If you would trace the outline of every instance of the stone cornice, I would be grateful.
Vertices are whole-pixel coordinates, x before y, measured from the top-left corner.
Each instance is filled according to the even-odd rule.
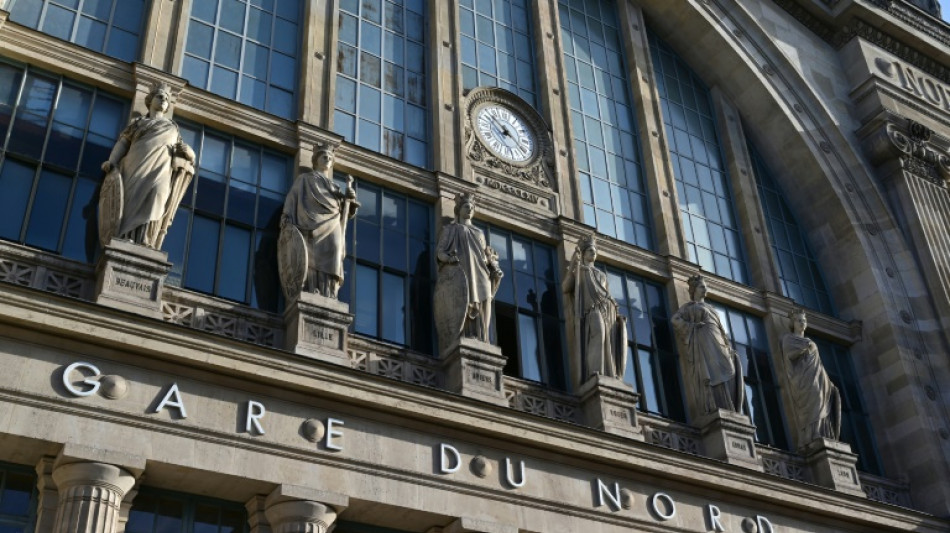
[[[111,92],[118,91],[130,96],[135,89],[133,80],[132,65],[109,57],[6,20],[6,12],[0,12],[5,14],[0,17],[0,56],[25,62],[40,68],[65,75],[71,79],[109,90]]]
[[[242,138],[295,152],[298,145],[298,133],[296,125],[292,122],[186,84],[177,99],[176,118],[191,118],[216,129],[234,134]]]
[[[54,342],[119,363],[183,376],[201,372],[213,374],[216,386],[240,383],[240,389],[294,401],[310,398],[331,402],[343,410],[404,427],[424,427],[447,438],[465,439],[518,453],[556,457],[559,461],[592,471],[592,475],[635,477],[664,485],[677,484],[681,490],[714,481],[717,491],[754,503],[831,520],[845,520],[858,527],[937,532],[946,527],[946,522],[918,512],[887,506],[803,484],[634,441],[438,391],[402,383],[348,368],[303,358],[290,353],[224,340],[215,336],[89,304],[7,284],[0,284],[0,323],[5,335],[41,343]],[[36,409],[69,410],[72,416],[144,427],[208,443],[321,463],[334,462],[344,468],[369,471],[390,478],[460,489],[449,481],[427,474],[396,471],[323,454],[204,429],[167,420],[149,419],[101,407],[95,408],[49,396],[1,393],[3,401]],[[518,499],[521,505],[562,511],[564,502],[549,502],[520,497],[506,489],[470,488],[464,490],[495,501]],[[569,512],[631,526],[630,518],[570,506]]]
[[[829,9],[812,0],[772,0],[780,7],[820,38],[836,48],[840,48],[855,37],[863,38],[936,77],[950,83],[950,25],[901,0],[841,0]]]

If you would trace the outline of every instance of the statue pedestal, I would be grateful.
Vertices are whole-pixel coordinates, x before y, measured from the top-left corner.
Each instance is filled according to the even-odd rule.
[[[706,456],[729,463],[760,471],[764,470],[762,465],[761,458],[757,455],[754,441],[755,427],[745,415],[731,411],[720,409],[715,412],[704,415],[697,420],[696,424],[700,429]]]
[[[849,444],[832,440],[819,438],[814,440],[798,451],[805,457],[806,464],[811,473],[812,479],[816,484],[844,493],[864,498],[868,497],[862,489],[856,468],[857,455],[852,452]]]
[[[105,247],[96,267],[96,302],[103,305],[145,316],[162,319],[162,291],[166,277],[172,266],[167,260],[167,253],[127,241],[113,239]]]
[[[447,389],[465,396],[495,404],[507,406],[508,402],[505,396],[503,374],[506,358],[502,355],[500,347],[471,338],[461,338],[458,343],[448,349],[441,363],[446,375],[446,385]]]
[[[313,359],[349,366],[349,359],[346,352],[348,329],[353,320],[353,315],[349,313],[349,304],[314,293],[303,292],[294,300],[288,303],[284,312],[285,334],[285,349]]]
[[[602,375],[594,375],[581,385],[577,393],[580,397],[582,410],[588,426],[636,440],[644,441],[642,430],[638,425],[636,406],[640,396],[633,391],[631,386],[619,379],[607,377]]]

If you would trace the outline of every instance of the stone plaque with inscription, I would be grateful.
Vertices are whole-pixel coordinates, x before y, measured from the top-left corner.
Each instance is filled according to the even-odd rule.
[[[286,349],[311,358],[334,363],[348,365],[349,361],[346,355],[347,332],[353,318],[346,303],[314,293],[302,292],[299,296],[289,303],[284,313],[286,328]]]
[[[161,297],[165,279],[172,265],[167,260],[167,253],[127,241],[113,239],[105,248],[97,264],[96,302],[101,304],[137,314],[161,319],[162,315]]]
[[[852,452],[849,444],[842,442],[819,438],[812,441],[800,450],[810,471],[812,479],[815,483],[837,491],[861,497],[867,497],[861,486],[856,467],[857,455]]]
[[[698,419],[695,423],[700,429],[705,450],[707,456],[721,460],[727,463],[742,466],[763,472],[762,460],[756,452],[754,439],[755,427],[746,415],[723,409],[719,409]]]
[[[473,338],[462,337],[457,344],[448,349],[442,363],[446,376],[446,384],[448,389],[461,395],[501,405],[509,405],[505,396],[503,377],[503,370],[506,360],[499,347]]]
[[[639,396],[631,387],[620,379],[608,377],[600,374],[592,375],[579,389],[578,392],[587,425],[611,433],[637,440],[644,440],[642,429],[638,424],[636,407]]]

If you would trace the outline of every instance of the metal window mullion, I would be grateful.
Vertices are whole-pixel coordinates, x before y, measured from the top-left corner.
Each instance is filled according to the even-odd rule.
[[[68,40],[69,42],[74,43],[77,35],[79,22],[82,15],[82,8],[85,0],[80,0],[75,11],[75,19],[72,26]]]
[[[228,165],[224,177],[224,182],[225,186],[224,193],[225,197],[222,209],[222,214],[219,221],[219,235],[216,256],[216,261],[213,279],[212,293],[218,296],[219,286],[219,280],[222,264],[224,245],[226,234],[228,209],[230,201],[231,163],[230,159],[233,157],[234,141],[233,136],[229,142]]]
[[[80,179],[79,172],[89,130],[89,126],[98,94],[96,90],[91,91],[92,97],[87,115],[79,152],[76,164],[73,170],[72,181],[65,211],[65,215],[57,244],[56,251],[61,255],[69,225],[69,217],[75,198],[75,193]]]
[[[112,6],[110,10],[109,18],[106,22],[106,32],[104,37],[102,53],[105,53],[109,43],[114,25],[117,2],[117,0],[112,0]],[[138,45],[141,46],[141,43]]]
[[[248,40],[248,30],[250,6],[250,2],[246,2],[245,7],[244,19],[240,41],[241,43],[241,48],[239,51],[239,57],[237,73],[237,79],[235,89],[235,100],[240,101],[241,88],[244,74],[244,66],[246,43]],[[265,98],[265,108],[266,106],[266,96]],[[276,10],[276,2],[275,4],[275,12]]]
[[[11,109],[11,113],[9,125],[0,144],[0,149],[2,149],[2,155],[6,155],[7,147],[9,140],[12,136],[12,132],[18,115],[21,100],[26,83],[27,77],[29,73],[28,69],[25,65],[21,71],[21,78],[18,90]],[[10,65],[14,68],[18,68],[16,66]]]
[[[44,164],[45,157],[53,122],[53,118],[57,109],[63,86],[62,77],[60,77],[57,86],[56,91],[47,121],[46,131],[40,156],[37,161],[36,171],[35,169],[33,183],[27,204],[27,209],[25,213],[19,241],[25,243],[25,237],[28,229],[29,221],[34,206],[35,198]],[[11,130],[13,124],[11,121]]]

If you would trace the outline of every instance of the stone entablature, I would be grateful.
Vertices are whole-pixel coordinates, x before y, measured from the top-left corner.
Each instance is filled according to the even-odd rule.
[[[465,516],[462,506],[480,505],[470,498],[451,499],[449,493],[483,494],[492,504],[484,509],[547,501],[558,514],[565,509],[594,522],[607,521],[630,528],[674,528],[700,531],[715,506],[724,525],[734,531],[745,519],[769,521],[776,532],[834,531],[833,526],[801,520],[799,510],[813,507],[817,517],[831,504],[837,509],[835,519],[898,531],[920,526],[920,515],[864,503],[859,499],[827,493],[819,503],[808,487],[682,454],[674,454],[627,439],[606,439],[597,432],[509,412],[502,408],[423,391],[325,364],[299,364],[278,353],[203,342],[178,330],[157,331],[147,320],[121,323],[105,314],[52,306],[47,313],[72,312],[69,322],[56,324],[58,338],[115,338],[108,353],[78,344],[68,351],[45,345],[30,358],[22,357],[22,341],[7,337],[0,347],[0,362],[10,371],[0,378],[0,395],[19,407],[12,410],[6,429],[17,438],[48,438],[32,421],[32,412],[42,412],[45,420],[62,428],[61,439],[76,438],[93,426],[109,433],[113,455],[139,453],[143,439],[149,441],[147,462],[158,480],[170,471],[209,468],[193,490],[228,479],[228,497],[247,500],[264,483],[300,485],[320,490],[322,480],[350,476],[349,501],[406,507],[408,512],[427,510],[432,497],[441,499],[449,516]],[[50,386],[61,381],[65,366],[77,362],[77,352],[104,373],[125,377],[130,393],[118,399],[74,393],[88,391],[89,368],[74,367],[63,388]],[[21,294],[4,290],[3,316],[10,321],[31,312]],[[518,529],[536,530],[551,510],[530,504]],[[696,473],[717,480],[717,498],[693,493]],[[145,342],[149,352],[162,353],[165,362],[129,364],[127,357],[141,351]],[[462,468],[482,457],[501,475],[483,477]],[[315,444],[301,432],[303,424],[314,421],[322,428]],[[182,456],[179,445],[199,438],[205,444]],[[378,490],[378,473],[388,472],[387,490]],[[943,523],[925,521],[922,531],[939,531]],[[424,498],[406,500],[401,486]],[[293,466],[302,460],[321,473]],[[393,402],[400,402],[401,416],[388,409]],[[147,341],[139,340],[142,329],[152,331]],[[216,383],[241,381],[240,389]],[[123,333],[109,337],[106,332],[120,328]],[[173,375],[164,364],[177,365]],[[243,423],[254,418],[260,426]],[[515,435],[518,445],[506,444]],[[27,400],[31,409],[18,408]]]

